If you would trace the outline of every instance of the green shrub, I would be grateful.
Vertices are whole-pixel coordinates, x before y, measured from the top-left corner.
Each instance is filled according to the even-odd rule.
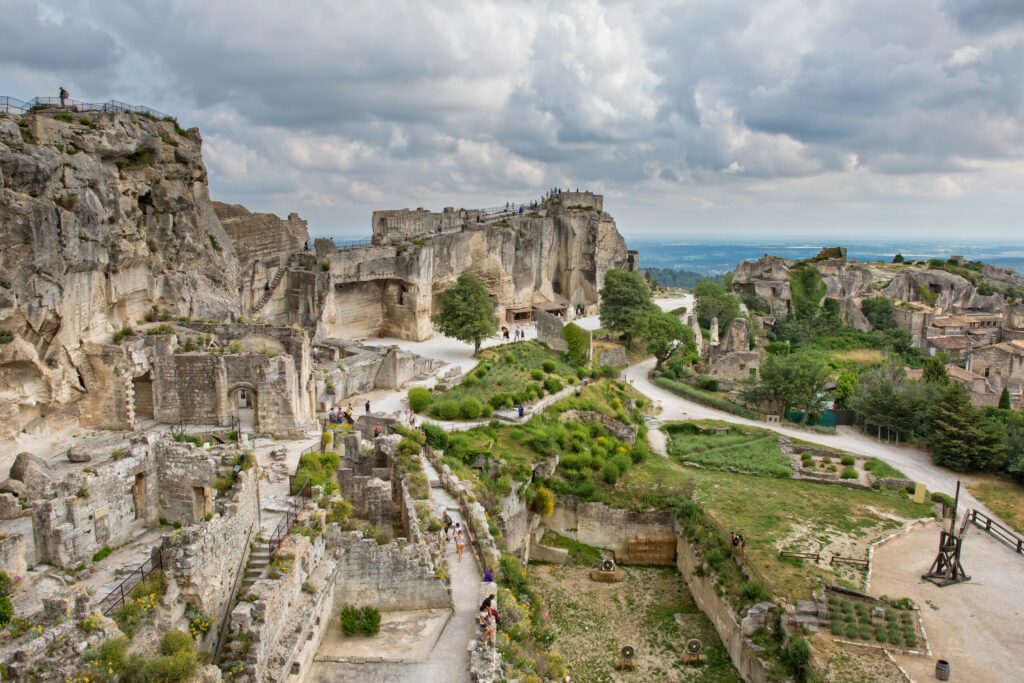
[[[479,384],[480,381],[478,377],[470,374],[462,381],[462,386],[466,388],[471,388]]]
[[[857,639],[860,637],[860,633],[856,624],[850,622],[846,629],[846,634],[848,638],[853,639]]]
[[[572,322],[563,327],[562,333],[567,345],[567,355],[570,362],[578,367],[586,364],[589,355],[590,345],[590,333]]]
[[[87,651],[83,657],[86,661],[102,670],[111,670],[116,673],[123,668],[130,641],[123,637],[117,637],[105,641],[98,646]],[[103,680],[101,677],[96,680]]]
[[[954,504],[954,499],[947,494],[940,492],[933,492],[930,498],[932,502],[940,503],[948,508],[952,508]]]
[[[460,408],[459,403],[451,399],[446,399],[437,403],[433,407],[433,413],[439,418],[445,420],[454,420],[459,416]]]
[[[841,460],[841,464],[848,467],[855,465],[855,460],[854,456],[846,455],[847,456],[842,456]]]
[[[614,485],[618,480],[621,473],[617,465],[613,462],[606,462],[602,468],[602,477],[606,483]]]
[[[170,630],[163,635],[160,642],[160,650],[162,655],[174,655],[182,652],[191,654],[195,652],[195,644],[191,636],[180,630]]]
[[[359,633],[361,622],[361,611],[356,607],[345,605],[340,612],[340,622],[342,631],[345,636],[353,636]]]
[[[543,516],[549,516],[554,513],[555,503],[555,497],[553,492],[549,489],[540,485],[536,485],[533,491],[533,498],[530,506],[533,511]]]
[[[134,335],[134,330],[128,325],[123,325],[121,328],[114,332],[113,337],[113,344],[119,344],[128,338]]]
[[[364,635],[371,636],[376,635],[380,632],[381,614],[379,610],[370,606],[364,606],[361,611],[362,621],[361,631]]]
[[[858,479],[858,474],[856,469],[852,467],[847,467],[842,470],[840,477],[843,479]]]
[[[554,372],[557,366],[555,362],[549,359],[542,362],[542,367],[544,372],[549,373]],[[538,377],[534,379],[539,379]]]
[[[741,598],[752,603],[764,602],[770,599],[770,595],[762,582],[755,580],[748,580],[741,585],[740,594]]]
[[[170,324],[162,323],[148,330],[146,334],[150,336],[165,336],[174,334],[174,329]]]
[[[118,680],[125,683],[184,683],[192,681],[198,668],[199,663],[194,653],[180,653],[173,655],[160,655],[148,658],[140,654],[129,655],[125,661]]]
[[[458,410],[460,416],[466,419],[475,419],[480,417],[482,410],[482,404],[476,397],[465,397],[459,404]]]
[[[887,634],[884,627],[878,627],[875,631],[875,639],[879,642],[885,642],[887,638]]]
[[[813,461],[813,457],[810,453],[806,453],[806,452],[801,454],[801,461],[804,463],[812,462]]]
[[[853,608],[852,604],[848,601],[843,601],[841,604],[841,608],[844,613],[849,614],[853,613]]]
[[[841,621],[834,620],[831,625],[831,632],[833,636],[841,636],[847,633],[847,629],[845,627],[845,623]]]
[[[719,381],[715,378],[708,376],[703,376],[698,379],[697,386],[704,391],[716,392],[719,390]]]
[[[328,451],[321,453],[308,453],[300,457],[299,465],[294,478],[291,493],[296,495],[307,482],[311,486],[322,486],[325,494],[330,495],[338,489],[335,480],[335,472],[340,464],[340,458],[337,453]]]
[[[105,546],[95,553],[92,558],[93,562],[98,562],[102,560],[114,552],[114,549],[108,546]]]
[[[530,375],[533,380],[539,381],[543,380],[544,376],[544,371],[537,369],[531,371]]]
[[[915,647],[917,643],[917,639],[915,631],[905,631],[903,634],[903,639],[906,646],[911,648]]]
[[[489,397],[488,402],[493,410],[499,410],[513,405],[512,397],[505,393],[499,393]]]
[[[424,422],[422,428],[426,436],[426,444],[435,450],[446,451],[448,447],[449,439],[448,434],[441,426],[428,422]]]
[[[712,394],[707,393],[689,385],[678,382],[665,377],[656,377],[653,381],[657,385],[681,396],[707,406],[742,417],[755,420],[760,419],[759,415],[754,411],[733,402]]]
[[[490,404],[484,403],[481,410],[480,416],[484,418],[490,417],[494,411]]]
[[[430,390],[422,387],[414,387],[409,389],[408,394],[408,404],[411,410],[418,413],[427,409],[431,404],[433,400],[433,396]]]
[[[326,517],[327,523],[336,523],[343,524],[349,520],[353,510],[353,506],[347,500],[339,500],[330,502],[330,510]]]
[[[347,636],[361,635],[372,636],[378,634],[380,629],[381,615],[379,610],[370,606],[364,606],[362,609],[347,605],[342,607],[340,614],[340,622],[343,634]]]
[[[0,627],[4,627],[14,618],[15,610],[10,598],[6,595],[2,595],[0,598]]]
[[[543,383],[545,390],[550,393],[554,394],[560,391],[564,388],[562,383],[558,379],[550,377],[545,379]]]
[[[781,648],[779,652],[779,657],[781,661],[791,674],[795,676],[798,681],[802,681],[806,680],[811,656],[811,648],[805,639],[800,636],[792,636],[786,645]]]

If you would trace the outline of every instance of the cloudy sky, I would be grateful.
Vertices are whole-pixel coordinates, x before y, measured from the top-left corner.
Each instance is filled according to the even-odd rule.
[[[373,208],[487,206],[531,199],[552,185],[600,190],[624,234],[699,237],[806,235],[1024,240],[1024,0],[799,0],[563,1],[539,2],[339,0],[0,0],[0,93],[24,99],[55,94],[59,83],[87,102],[119,99],[176,114],[183,125],[201,128],[214,198],[276,213],[300,212],[316,234],[364,235]]]

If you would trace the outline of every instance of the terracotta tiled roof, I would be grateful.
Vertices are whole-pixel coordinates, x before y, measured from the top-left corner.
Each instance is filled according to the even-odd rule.
[[[929,344],[944,350],[966,350],[972,345],[968,337],[964,335],[951,335],[947,336],[932,337],[927,340]]]

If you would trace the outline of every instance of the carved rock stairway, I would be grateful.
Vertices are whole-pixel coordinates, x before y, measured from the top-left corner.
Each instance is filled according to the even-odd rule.
[[[252,308],[252,312],[255,313],[262,309],[271,299],[277,287],[283,278],[285,273],[291,268],[297,265],[301,257],[301,253],[296,253],[291,255],[285,265],[279,267],[270,283],[269,287],[262,297]]]
[[[262,578],[270,562],[271,556],[268,542],[261,537],[257,541],[247,564],[243,581],[240,590],[241,595],[245,595],[258,579]]]

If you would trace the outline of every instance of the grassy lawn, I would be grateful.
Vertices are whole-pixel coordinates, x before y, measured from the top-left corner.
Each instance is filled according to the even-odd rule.
[[[549,547],[566,549],[569,553],[570,561],[575,565],[591,568],[599,567],[603,557],[600,549],[584,544],[547,529],[540,543]]]
[[[748,472],[778,477],[789,477],[793,473],[789,457],[780,451],[777,435],[770,431],[743,427],[710,421],[669,422],[661,427],[669,435],[668,454],[681,462],[692,462],[704,466],[723,469],[731,467]],[[729,430],[720,434],[723,429]]]
[[[884,360],[884,355],[881,350],[868,348],[855,349],[838,351],[833,351],[828,354],[831,358],[843,364],[856,365],[872,365],[881,364]]]
[[[856,586],[863,571],[847,565],[835,573],[826,566],[779,558],[779,550],[821,551],[826,558],[832,554],[865,559],[867,544],[900,526],[900,521],[930,516],[933,512],[930,504],[917,505],[900,493],[874,492],[797,480],[775,478],[704,469],[685,468],[669,459],[652,457],[628,472],[618,486],[604,492],[605,499],[612,505],[634,509],[671,506],[690,495],[705,508],[726,536],[735,529],[746,538],[746,559],[761,577],[771,592],[793,600],[809,598],[817,577],[829,582],[840,580]]]
[[[495,410],[502,408],[511,408],[520,403],[528,403],[549,393],[554,393],[552,387],[563,387],[578,382],[577,370],[564,360],[560,354],[533,341],[511,343],[481,351],[480,356],[481,361],[463,381],[447,392],[434,396],[431,412],[433,416],[445,419],[454,419],[437,413],[442,402],[453,401],[460,405],[466,398],[473,398]]]
[[[967,486],[969,491],[1018,533],[1024,533],[1024,487],[1011,480],[993,476],[973,477]]]
[[[530,572],[533,584],[547,605],[558,634],[553,646],[561,652],[573,680],[593,682],[632,681],[731,683],[740,679],[710,621],[697,607],[682,578],[673,568],[624,567],[626,578],[621,584],[595,583],[589,579],[589,569],[554,565],[531,565]],[[703,666],[689,667],[682,663],[685,644],[691,638],[700,638],[707,661]],[[621,648],[630,644],[636,651],[636,671],[619,673],[614,670]]]

